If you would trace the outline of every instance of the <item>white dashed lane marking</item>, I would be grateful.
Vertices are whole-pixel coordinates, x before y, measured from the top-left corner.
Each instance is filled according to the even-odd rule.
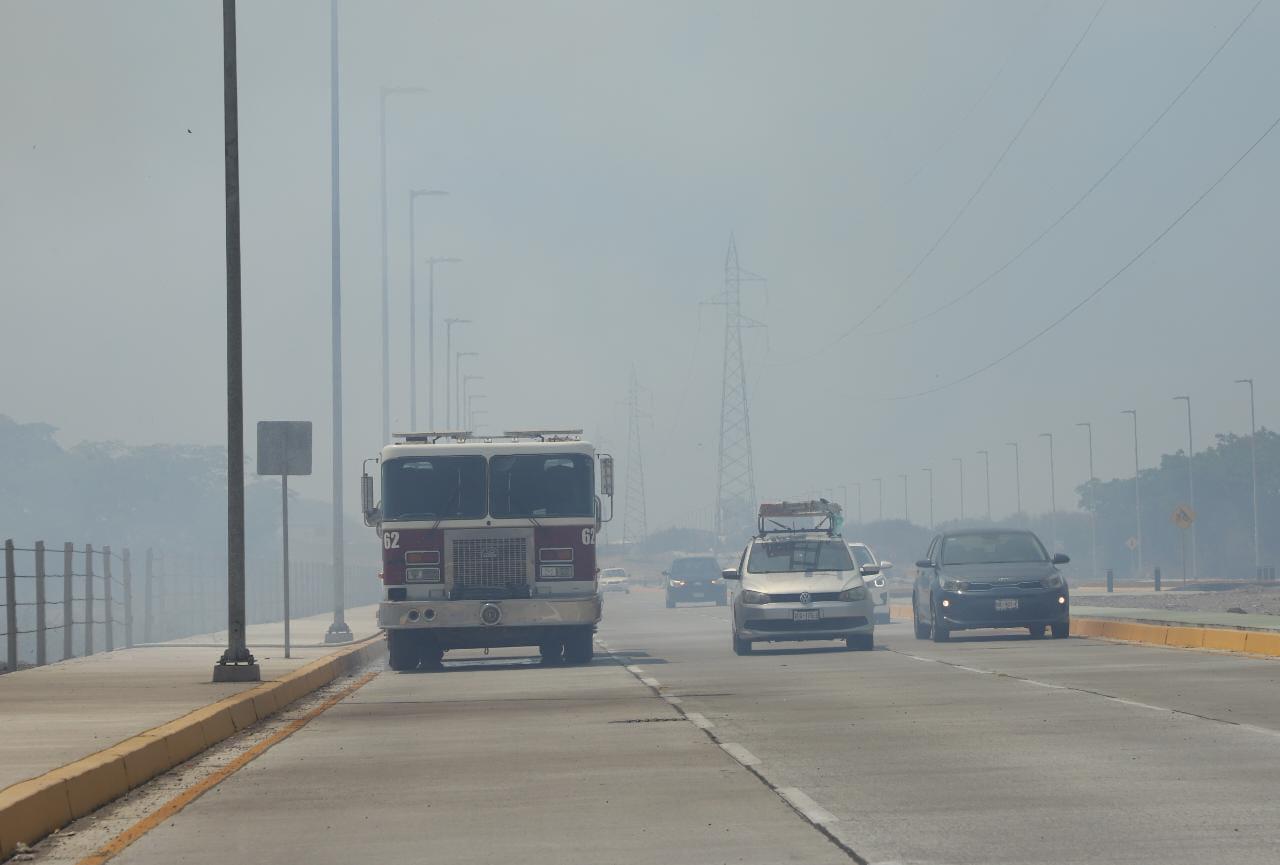
[[[705,716],[700,713],[694,712],[686,712],[685,717],[692,723],[700,729],[706,730],[714,728],[714,724],[708,720]]]
[[[781,796],[808,820],[812,823],[818,825],[825,825],[838,822],[838,817],[823,808],[804,792],[798,788],[789,787],[787,788],[778,788],[777,792]]]
[[[737,743],[720,743],[721,748],[727,753],[744,766],[750,767],[759,765],[762,761],[741,745]]]

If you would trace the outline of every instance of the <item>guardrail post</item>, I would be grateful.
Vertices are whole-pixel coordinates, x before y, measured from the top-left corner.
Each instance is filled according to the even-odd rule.
[[[1160,567],[1154,567],[1154,591],[1161,591],[1161,571]]]
[[[1114,590],[1114,569],[1107,569],[1106,574],[1106,591],[1111,594]]]
[[[5,541],[6,620],[6,665],[11,672],[18,669],[17,655],[18,641],[17,611],[16,600],[16,575],[14,559],[14,544],[11,539]]]
[[[36,666],[44,666],[47,662],[47,649],[46,645],[47,631],[45,555],[45,546],[43,541],[37,541],[35,545],[36,617]]]
[[[73,657],[73,560],[74,550],[72,542],[65,542],[63,549],[63,595],[62,614],[63,660]]]
[[[114,651],[114,636],[113,629],[114,615],[112,597],[112,581],[111,550],[110,546],[105,546],[102,551],[104,567],[104,615],[105,651],[109,652]]]
[[[124,598],[124,623],[126,648],[134,647],[133,630],[133,600],[131,562],[131,553],[128,547],[122,550],[122,578]]]
[[[86,657],[93,654],[94,633],[93,629],[94,623],[93,548],[92,544],[86,544],[85,549],[85,634],[84,653]]]
[[[145,559],[144,594],[144,613],[143,634],[144,642],[149,643],[153,642],[152,629],[153,602],[154,559],[153,549],[147,548]]]

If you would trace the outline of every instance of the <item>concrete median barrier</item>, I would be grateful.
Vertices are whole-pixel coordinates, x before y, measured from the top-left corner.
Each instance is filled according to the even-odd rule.
[[[375,660],[386,648],[381,634],[328,655],[278,678],[201,708],[66,765],[0,790],[0,860],[10,857],[21,844],[30,845],[75,820],[86,815],[253,724],[263,720],[341,676]]]

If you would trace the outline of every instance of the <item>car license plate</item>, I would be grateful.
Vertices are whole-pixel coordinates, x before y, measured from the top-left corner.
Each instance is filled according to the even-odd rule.
[[[1019,601],[1015,598],[1009,598],[1005,599],[995,599],[995,610],[1002,611],[1017,610],[1019,606]]]
[[[793,621],[815,621],[820,620],[821,616],[820,610],[797,610],[793,612]]]

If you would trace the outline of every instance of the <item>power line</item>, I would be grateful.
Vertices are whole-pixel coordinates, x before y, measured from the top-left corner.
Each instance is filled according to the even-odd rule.
[[[985,276],[966,291],[932,310],[904,323],[877,331],[872,335],[887,335],[907,329],[925,321],[951,308],[971,296],[1019,260],[1054,230],[1103,184],[1110,176],[1164,119],[1235,37],[1261,4],[1262,0],[1257,1],[1186,84],[1128,147],[1086,191],[1034,238],[1009,259]]]
[[[1203,191],[1171,222],[1124,264],[1081,300],[1032,336],[1002,355],[981,367],[946,383],[919,392],[886,398],[892,401],[908,400],[936,393],[967,381],[993,368],[1026,348],[1055,328],[1100,294],[1117,279],[1142,258],[1178,225],[1246,159],[1271,133],[1280,123],[1280,116],[1277,116],[1261,135],[1211,184]]]
[[[1040,96],[981,181],[950,222],[925,253],[911,268],[903,278],[860,319],[855,324],[821,346],[811,357],[816,357],[829,348],[841,342],[858,330],[873,317],[913,279],[915,275],[947,238],[991,180],[1052,91],[1090,32],[1109,0],[1102,0],[1079,37]]]

